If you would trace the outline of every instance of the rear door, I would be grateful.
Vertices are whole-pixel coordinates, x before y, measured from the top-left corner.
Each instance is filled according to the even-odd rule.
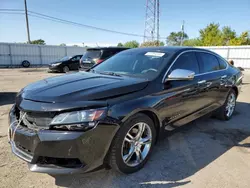
[[[219,62],[217,58],[214,54],[207,52],[196,52],[196,54],[198,58],[200,69],[201,71],[199,75],[197,75],[199,89],[203,99],[203,105],[209,109],[212,110],[220,106],[221,96],[222,98],[223,92],[222,94],[223,91],[221,83],[224,78],[224,76],[225,72],[221,70]]]
[[[225,101],[227,96],[230,89],[230,87],[227,87],[228,79],[229,81],[232,77],[232,74],[231,76],[228,70],[228,66],[229,66],[225,59],[221,58],[222,57],[217,56],[217,60],[219,61],[220,69],[220,94],[221,98],[220,96],[220,101],[219,101],[221,105],[224,104]]]

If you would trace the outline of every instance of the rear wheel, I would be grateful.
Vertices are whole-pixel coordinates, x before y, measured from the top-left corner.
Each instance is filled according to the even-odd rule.
[[[232,116],[234,112],[236,104],[236,94],[234,90],[231,90],[228,95],[227,98],[227,99],[224,104],[219,110],[216,115],[219,119],[223,120],[227,120],[231,119]]]
[[[148,159],[152,150],[156,137],[156,133],[153,121],[147,116],[143,114],[136,114],[136,115],[128,119],[122,126],[115,137],[113,143],[111,147],[109,161],[110,166],[120,172],[125,173],[131,173],[135,172],[139,170],[144,166]]]
[[[25,61],[21,61],[23,62],[21,63],[24,68],[26,68],[30,67],[30,62],[26,60],[23,60]]]
[[[66,73],[68,73],[70,71],[68,66],[64,66],[63,68],[63,72]]]

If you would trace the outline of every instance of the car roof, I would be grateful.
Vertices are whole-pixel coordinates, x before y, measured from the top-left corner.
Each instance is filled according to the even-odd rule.
[[[193,47],[189,47],[175,46],[162,46],[160,47],[149,47],[135,48],[127,50],[126,52],[130,52],[134,51],[137,52],[144,52],[155,51],[153,52],[157,51],[161,52],[176,53],[180,53],[187,50],[205,51],[212,53],[211,52],[211,51],[205,49]]]
[[[121,47],[95,47],[93,48],[87,48],[87,50],[118,50],[116,49],[124,50],[129,49],[131,48]]]

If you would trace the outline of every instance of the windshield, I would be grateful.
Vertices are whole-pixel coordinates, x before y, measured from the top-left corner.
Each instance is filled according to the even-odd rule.
[[[88,50],[82,55],[84,56],[81,58],[86,59],[92,58],[91,59],[99,58],[101,55],[101,50]]]
[[[60,59],[61,61],[65,61],[71,59],[73,57],[69,56],[66,56]]]
[[[164,60],[169,56],[165,53],[161,52],[128,52],[124,53],[118,53],[117,55],[113,56],[97,66],[92,69],[92,70],[97,72],[98,73],[113,73],[122,75],[126,75],[140,77],[150,79],[156,77],[165,65]]]

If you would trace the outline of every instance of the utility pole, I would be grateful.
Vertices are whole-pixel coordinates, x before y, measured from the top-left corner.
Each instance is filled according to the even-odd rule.
[[[160,40],[159,27],[160,27],[159,24],[160,24],[159,21],[160,17],[159,19],[160,15],[160,2],[159,1],[161,0],[157,0],[157,9],[156,7],[157,15],[157,25],[156,23],[157,27],[157,36],[158,46],[160,46]]]
[[[185,22],[184,19],[181,27],[182,32],[181,41],[181,46],[183,46],[184,34],[184,26]]]
[[[27,30],[28,41],[29,45],[31,43],[30,38],[29,25],[28,19],[27,6],[26,0],[24,0],[25,8],[26,24]]]

